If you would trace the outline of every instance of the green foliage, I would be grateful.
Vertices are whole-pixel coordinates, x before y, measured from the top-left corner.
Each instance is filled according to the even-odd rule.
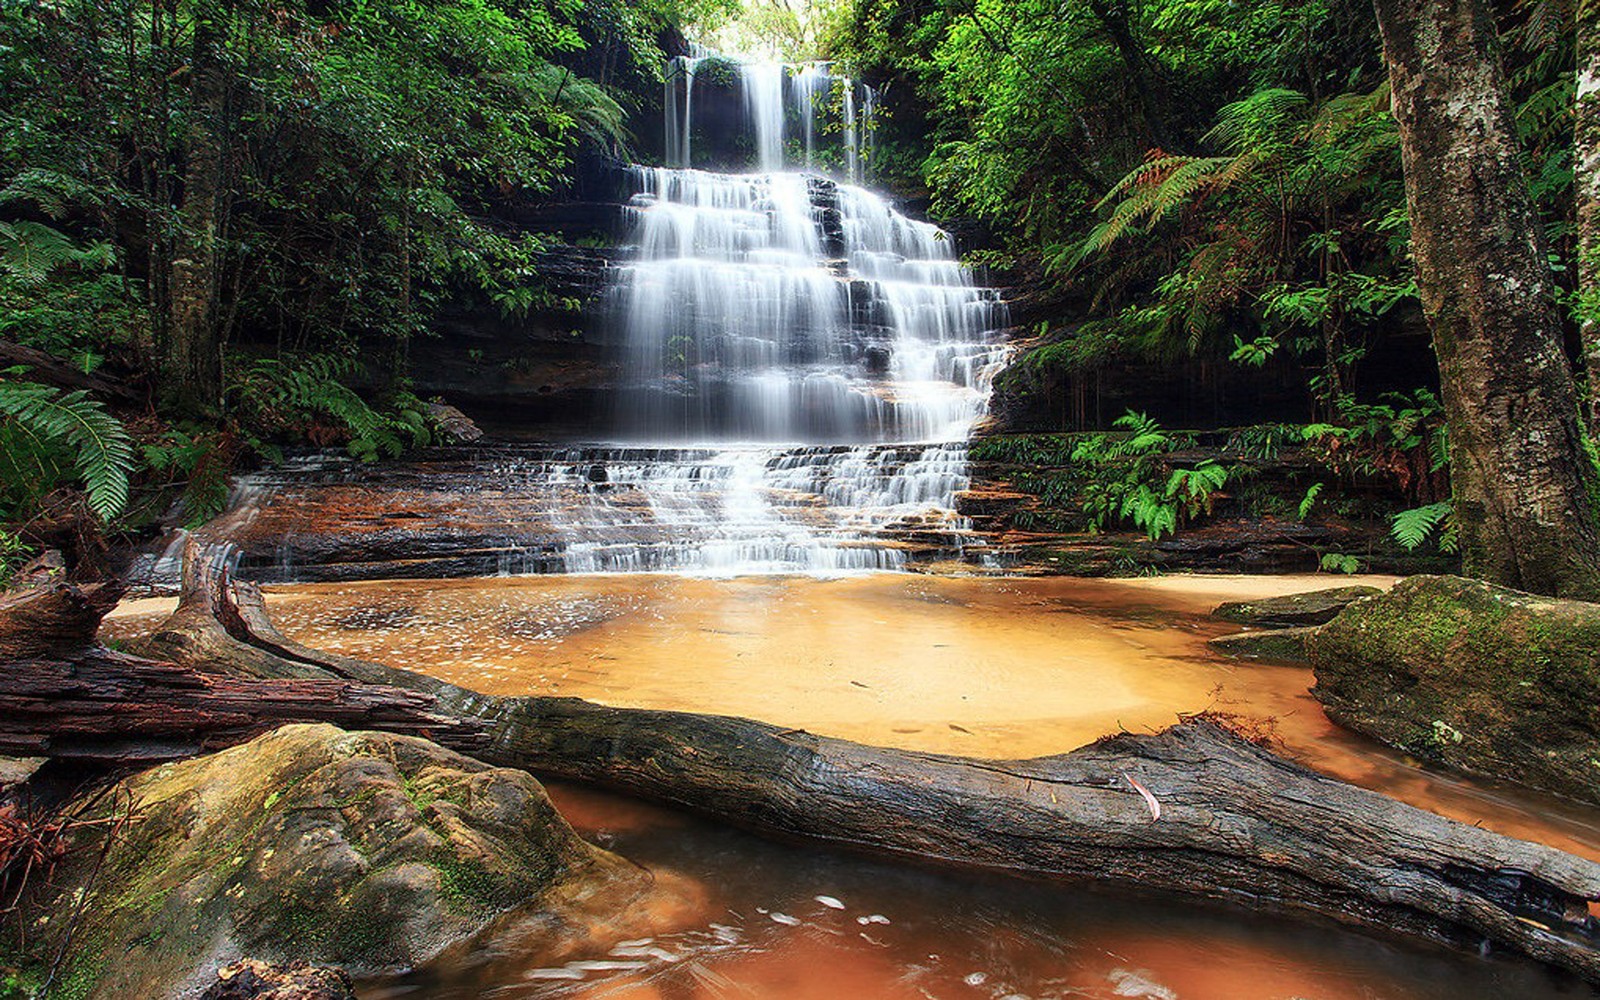
[[[90,509],[104,520],[121,512],[128,500],[129,476],[134,466],[132,442],[122,424],[83,391],[64,392],[49,386],[16,378],[24,369],[8,369],[0,386],[0,458],[11,490],[40,490],[59,479],[62,455],[69,459],[78,479],[84,484]]]
[[[1391,534],[1395,541],[1408,550],[1415,550],[1437,534],[1437,544],[1440,551],[1447,554],[1455,553],[1459,547],[1459,529],[1455,520],[1453,504],[1447,500],[1401,511],[1392,516]]]
[[[1190,442],[1185,436],[1168,432],[1147,415],[1130,411],[1114,423],[1127,433],[1121,435],[1095,434],[1082,437],[1073,450],[1071,461],[1088,476],[1080,500],[1093,531],[1119,523],[1129,523],[1146,532],[1153,541],[1176,532],[1180,523],[1211,512],[1215,495],[1223,489],[1231,475],[1228,468],[1209,458],[1191,467],[1172,467],[1167,455]]]
[[[1349,554],[1329,552],[1322,555],[1319,561],[1320,572],[1344,574],[1348,575],[1360,572],[1362,567],[1361,560],[1357,557]]]
[[[190,424],[168,429],[157,441],[145,443],[142,448],[143,461],[152,472],[169,476],[169,485],[181,485],[180,511],[185,527],[194,528],[223,513],[230,495],[232,469],[238,446],[237,440],[231,433]],[[274,449],[257,442],[256,451],[270,454]]]
[[[14,575],[34,554],[34,550],[13,532],[0,527],[0,591],[4,591],[9,585]]]
[[[1324,489],[1324,483],[1319,481],[1310,485],[1299,504],[1297,510],[1299,520],[1304,521],[1310,514]]]
[[[431,438],[424,404],[409,393],[396,394],[386,409],[375,409],[342,381],[355,373],[354,361],[329,355],[312,355],[290,360],[260,358],[238,368],[228,392],[245,424],[264,437],[274,434],[326,443],[342,438],[350,455],[367,462],[383,457],[398,457],[410,448],[426,446]]]

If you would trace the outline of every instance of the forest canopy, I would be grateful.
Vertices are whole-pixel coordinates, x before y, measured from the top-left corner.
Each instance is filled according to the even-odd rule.
[[[1405,154],[1377,13],[1365,0],[1237,5],[1219,0],[445,0],[437,3],[232,0],[5,0],[0,31],[0,340],[8,346],[0,392],[0,517],[29,522],[61,498],[133,527],[161,516],[181,489],[183,520],[199,522],[222,508],[231,471],[299,444],[340,444],[363,460],[396,455],[432,440],[434,415],[415,389],[412,349],[462,310],[575,331],[593,305],[562,290],[574,249],[557,228],[530,221],[546,206],[592,201],[595,179],[619,164],[663,162],[659,128],[671,58],[718,49],[792,61],[823,60],[875,94],[864,149],[866,180],[951,230],[967,260],[1011,291],[1017,352],[995,384],[995,410],[1011,431],[1103,431],[1148,404],[1157,420],[1259,424],[1256,437],[1300,440],[1393,474],[1413,508],[1405,540],[1453,538],[1445,477],[1452,447],[1414,254]],[[1493,6],[1493,39],[1540,258],[1571,371],[1582,377],[1585,346],[1600,359],[1594,274],[1596,138],[1577,112],[1579,60],[1593,54],[1593,11],[1564,0],[1517,0]],[[1133,391],[1153,378],[1175,388],[1145,403]],[[108,398],[102,379],[134,387],[133,397]]]

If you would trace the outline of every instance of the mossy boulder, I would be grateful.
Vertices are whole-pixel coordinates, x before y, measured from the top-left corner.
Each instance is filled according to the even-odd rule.
[[[1317,627],[1294,627],[1248,631],[1216,637],[1208,640],[1208,645],[1220,652],[1239,657],[1293,663],[1303,663],[1306,659],[1306,642],[1310,635],[1317,631]]]
[[[272,964],[295,961],[341,968],[359,977],[410,969],[482,930],[491,920],[532,908],[558,912],[601,894],[623,908],[647,888],[648,877],[629,863],[583,842],[555,810],[538,782],[525,772],[486,765],[423,740],[380,733],[343,731],[329,725],[290,725],[233,749],[141,773],[78,807],[85,817],[68,862],[32,912],[33,939],[50,954],[76,921],[56,998],[192,997],[217,979],[217,969],[246,955]]]
[[[1384,595],[1357,602],[1306,640],[1307,652],[1316,676],[1314,694],[1338,723],[1411,753],[1471,772],[1497,776],[1591,802],[1600,802],[1600,604],[1542,597],[1453,576],[1420,576],[1404,580]]]
[[[1244,602],[1227,602],[1215,609],[1212,616],[1229,621],[1250,625],[1276,627],[1316,626],[1330,621],[1354,601],[1384,593],[1379,588],[1368,586],[1345,586]]]

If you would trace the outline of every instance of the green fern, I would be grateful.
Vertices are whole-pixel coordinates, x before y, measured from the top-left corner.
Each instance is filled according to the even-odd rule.
[[[1307,490],[1298,507],[1298,514],[1299,520],[1304,521],[1309,515],[1324,488],[1324,484],[1319,481],[1311,485]]]
[[[1391,535],[1400,545],[1408,550],[1415,550],[1437,532],[1439,549],[1443,552],[1450,553],[1456,551],[1458,544],[1458,529],[1454,519],[1454,507],[1449,500],[1397,512],[1392,518]]]
[[[55,388],[31,381],[0,381],[0,418],[13,422],[45,442],[71,453],[75,470],[85,486],[90,507],[100,518],[109,520],[126,507],[130,475],[133,468],[133,445],[123,425],[82,390],[64,393]],[[12,368],[5,373],[13,377],[21,371]]]
[[[0,222],[0,270],[26,285],[37,285],[42,283],[57,269],[81,258],[82,253],[66,235],[51,227],[40,223],[25,220],[13,222]]]

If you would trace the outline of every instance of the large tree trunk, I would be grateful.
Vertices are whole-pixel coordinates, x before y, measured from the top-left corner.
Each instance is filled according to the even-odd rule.
[[[1594,498],[1600,483],[1583,447],[1575,383],[1566,357],[1542,237],[1523,171],[1498,51],[1495,22],[1484,0],[1375,0],[1393,92],[1393,109],[1400,133],[1418,286],[1440,364],[1443,401],[1450,426],[1451,471],[1466,573],[1521,590],[1587,599],[1600,598],[1600,532]]]
[[[221,50],[225,33],[223,6],[213,1],[194,4],[189,117],[182,147],[184,178],[171,271],[169,339],[166,370],[166,391],[172,403],[192,413],[214,408],[221,399],[221,347],[217,333],[218,231],[224,167],[223,122],[226,88]]]
[[[212,572],[189,574],[189,583],[214,589],[205,600],[193,594],[167,632],[192,632],[200,606],[213,610],[216,628],[256,652],[243,667],[250,679],[230,678],[229,648],[176,643],[176,654],[200,658],[210,674],[90,649],[71,661],[27,660],[0,671],[0,709],[11,722],[0,749],[54,751],[89,759],[134,760],[213,746],[282,720],[346,718],[351,725],[437,733],[491,763],[587,780],[694,809],[763,833],[862,851],[1062,882],[1092,881],[1136,890],[1210,897],[1253,908],[1301,913],[1473,947],[1493,942],[1600,982],[1600,949],[1587,901],[1600,899],[1600,864],[1448,820],[1307,771],[1211,722],[1189,722],[1156,735],[1121,735],[1061,756],[1022,761],[990,761],[872,747],[738,718],[602,707],[574,699],[488,697],[410,672],[308,649],[276,633],[254,588]],[[324,681],[300,679],[320,669]]]
[[[1588,314],[1600,310],[1600,0],[1578,0],[1576,23],[1577,61],[1575,115],[1575,168],[1578,265],[1578,286]],[[1590,436],[1600,436],[1600,316],[1586,315],[1580,326],[1587,378],[1586,411]]]

